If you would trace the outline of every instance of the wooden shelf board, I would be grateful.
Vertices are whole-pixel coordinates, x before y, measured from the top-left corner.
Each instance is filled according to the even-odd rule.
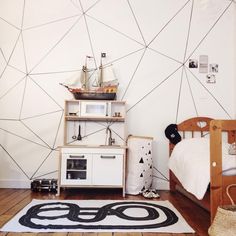
[[[87,117],[71,116],[65,116],[65,120],[68,121],[109,121],[120,122],[124,122],[125,118],[124,120],[124,117]]]

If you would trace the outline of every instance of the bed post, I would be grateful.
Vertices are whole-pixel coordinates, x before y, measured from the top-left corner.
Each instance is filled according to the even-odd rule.
[[[175,176],[173,174],[171,170],[169,170],[169,187],[171,192],[175,192],[176,188]],[[175,145],[171,143],[169,143],[169,156],[170,156],[172,152]]]
[[[211,211],[211,221],[213,221],[215,215],[217,210],[217,207],[222,204],[222,133],[222,129],[221,120],[212,120],[210,124],[210,174],[211,172],[210,180],[210,184],[211,192],[210,190]]]

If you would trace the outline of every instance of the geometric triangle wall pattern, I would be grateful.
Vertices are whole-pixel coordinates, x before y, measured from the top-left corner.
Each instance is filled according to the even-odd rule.
[[[113,64],[115,74],[119,81],[118,99],[127,102],[127,133],[154,137],[153,152],[153,168],[154,186],[161,188],[168,188],[167,141],[163,133],[169,123],[177,123],[194,116],[208,116],[214,118],[230,119],[235,117],[235,98],[236,94],[235,79],[235,62],[236,2],[232,0],[183,0],[173,1],[139,0],[89,0],[34,1],[2,0],[0,4],[0,142],[2,168],[6,170],[0,172],[0,187],[3,179],[11,181],[19,179],[26,182],[38,177],[57,177],[58,146],[63,145],[63,122],[64,100],[72,98],[71,94],[58,84],[80,71],[86,56],[91,56],[91,63],[96,70],[99,66],[101,52],[106,52],[106,63]],[[199,60],[201,55],[207,56],[209,69],[201,74]],[[95,137],[105,130],[108,123],[99,130],[89,130],[90,135]],[[190,60],[199,63],[194,68],[190,67]],[[219,71],[212,71],[212,66],[217,65]],[[216,83],[209,83],[209,79],[214,79]]]

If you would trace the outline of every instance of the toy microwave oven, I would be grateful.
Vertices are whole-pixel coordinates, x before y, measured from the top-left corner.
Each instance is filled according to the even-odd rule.
[[[111,104],[110,102],[102,101],[81,101],[80,108],[80,116],[83,117],[107,117],[111,115]]]

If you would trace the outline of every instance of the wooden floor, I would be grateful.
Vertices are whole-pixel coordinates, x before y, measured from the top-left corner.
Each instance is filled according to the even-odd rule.
[[[20,210],[25,206],[33,199],[72,199],[76,200],[79,199],[83,200],[90,199],[117,200],[121,200],[125,198],[123,198],[120,190],[108,189],[67,189],[61,192],[60,197],[56,197],[55,194],[45,192],[43,193],[35,193],[30,190],[18,189],[0,189],[0,228]],[[210,223],[210,219],[209,213],[199,207],[182,195],[178,193],[171,193],[168,191],[159,191],[160,198],[152,201],[165,200],[169,200],[176,208],[182,215],[189,224],[195,231],[195,234],[178,234],[144,233],[40,233],[36,234],[30,233],[12,233],[0,232],[0,236],[26,235],[30,236],[32,235],[45,236],[43,235],[64,236],[70,236],[74,235],[83,236],[151,236],[158,236],[165,235],[163,236],[176,235],[186,235],[193,236],[191,235],[203,236],[208,235],[207,232]],[[125,199],[132,200],[146,200],[141,196],[136,196],[126,195]]]

